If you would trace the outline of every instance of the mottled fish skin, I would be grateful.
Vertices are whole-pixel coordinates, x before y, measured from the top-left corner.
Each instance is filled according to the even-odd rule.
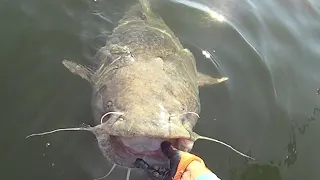
[[[101,150],[106,157],[116,164],[127,167],[131,167],[136,158],[122,152],[113,144],[117,144],[116,140],[111,137],[149,137],[165,139],[184,138],[188,139],[198,119],[196,114],[200,114],[199,85],[214,84],[219,83],[217,79],[197,72],[195,59],[193,55],[189,50],[184,48],[178,39],[160,17],[151,11],[151,8],[146,0],[140,0],[139,4],[133,6],[124,16],[108,38],[105,46],[98,51],[95,57],[96,64],[99,64],[94,68],[88,68],[66,60],[64,60],[64,65],[72,72],[79,75],[84,79],[90,82],[93,90],[92,99],[92,104],[95,122],[98,124],[95,128],[94,133],[96,136]],[[100,124],[102,116],[108,112],[121,112],[122,114],[112,114],[106,117],[102,124]]]

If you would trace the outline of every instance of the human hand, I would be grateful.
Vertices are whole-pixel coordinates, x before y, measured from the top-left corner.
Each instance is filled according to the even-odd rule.
[[[211,176],[216,177],[215,180],[219,180],[206,166],[204,162],[201,158],[197,156],[187,152],[181,151],[172,146],[170,142],[165,141],[161,143],[161,148],[164,154],[169,158],[170,162],[170,172],[168,176],[168,180],[194,180],[203,175],[205,175],[209,174],[211,179],[215,179]]]

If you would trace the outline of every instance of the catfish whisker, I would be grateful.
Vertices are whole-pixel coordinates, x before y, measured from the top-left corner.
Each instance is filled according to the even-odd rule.
[[[63,128],[57,129],[50,131],[39,133],[31,134],[25,137],[27,138],[35,136],[40,136],[50,134],[57,132],[64,131],[88,131],[92,132],[92,131],[91,127],[80,127],[76,128]]]
[[[216,142],[225,146],[229,148],[242,156],[246,157],[250,159],[255,160],[254,158],[247,155],[237,150],[230,145],[221,141],[211,138],[201,136],[201,137],[198,138],[201,139],[202,139],[211,141]]]
[[[110,170],[105,176],[99,178],[93,179],[95,180],[99,180],[103,179],[107,177],[112,173],[116,166],[116,164],[113,164],[112,168]]]
[[[101,13],[99,12],[93,12],[92,14],[97,16],[102,19],[110,23],[111,24],[115,24],[113,22]]]
[[[191,138],[195,141],[200,139],[212,141],[223,145],[229,148],[238,154],[240,154],[240,155],[250,159],[255,160],[254,158],[245,154],[234,148],[230,145],[224,142],[211,138],[203,136],[201,136],[199,135],[194,132],[193,132],[190,134],[194,137]]]
[[[132,168],[128,168],[128,170],[126,176],[126,180],[129,180],[130,179],[131,169]]]
[[[193,114],[197,116],[199,118],[200,118],[199,114],[195,112],[185,112],[187,113],[183,113],[182,115]]]
[[[106,116],[110,114],[115,114],[122,115],[125,113],[121,112],[108,112],[106,113],[102,116],[100,120],[101,124],[103,124],[103,120]]]

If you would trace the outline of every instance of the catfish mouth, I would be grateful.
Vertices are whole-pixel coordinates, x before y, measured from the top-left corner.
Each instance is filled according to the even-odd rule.
[[[193,145],[193,141],[183,138],[164,138],[146,137],[140,136],[142,137],[132,137],[114,136],[110,136],[109,142],[111,147],[118,162],[117,164],[133,168],[134,166],[133,164],[138,157],[146,161],[148,164],[158,166],[158,165],[165,166],[169,167],[169,160],[163,153],[160,146],[162,142],[167,141],[171,143],[175,147],[180,150],[186,151],[190,151]]]

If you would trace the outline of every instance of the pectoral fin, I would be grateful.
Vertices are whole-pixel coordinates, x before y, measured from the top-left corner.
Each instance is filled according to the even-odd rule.
[[[89,68],[78,64],[67,60],[63,60],[62,62],[65,67],[71,71],[71,72],[80,76],[84,79],[90,82],[92,80],[90,80],[93,73],[93,71]]]
[[[208,75],[201,73],[198,72],[198,83],[199,87],[205,86],[207,85],[211,85],[220,83],[225,81],[228,80],[228,77],[216,78],[214,78]]]

